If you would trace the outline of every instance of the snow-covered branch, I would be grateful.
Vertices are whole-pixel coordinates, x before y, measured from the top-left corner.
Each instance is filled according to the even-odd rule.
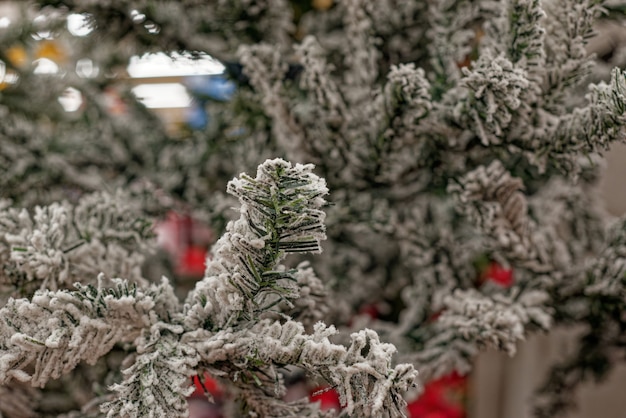
[[[143,290],[120,279],[107,280],[102,274],[97,287],[77,285],[77,291],[60,290],[55,292],[46,290],[37,291],[32,299],[11,299],[0,311],[0,382],[5,384],[13,379],[42,387],[51,379],[55,379],[69,372],[82,360],[92,364],[109,351],[118,341],[132,342],[142,329],[156,321],[154,295],[161,293],[159,285]]]
[[[13,208],[5,201],[0,212],[0,259],[3,263],[0,279],[2,285],[12,285],[19,296],[27,296],[38,288],[52,290],[69,287],[76,282],[91,282],[100,272],[109,277],[123,277],[133,282],[145,283],[141,268],[147,256],[155,250],[156,241],[152,239],[151,219],[143,213],[141,205],[126,192],[119,191],[114,194],[99,192],[84,196],[74,205],[66,202],[36,207],[31,215],[28,210]]]

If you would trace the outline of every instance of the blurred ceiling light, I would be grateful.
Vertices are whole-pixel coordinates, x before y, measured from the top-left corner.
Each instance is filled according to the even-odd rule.
[[[0,18],[0,28],[7,28],[11,23],[11,19],[5,16],[1,17]]]
[[[135,10],[132,10],[130,14],[132,19],[134,23],[141,23],[146,20],[146,15],[142,13],[141,14],[138,10],[134,9]]]
[[[71,14],[67,16],[67,26],[68,30],[71,34],[75,36],[82,37],[86,36],[93,31],[93,25],[89,14]]]
[[[193,54],[186,52],[182,54],[176,53],[167,56],[165,53],[147,54],[141,57],[135,56],[130,58],[130,63],[127,69],[130,76],[135,78],[204,75],[221,74],[224,70],[224,66],[217,60],[205,53]]]
[[[15,73],[8,71],[7,72],[6,64],[2,61],[0,59],[0,90],[6,86],[8,84],[14,84],[18,82],[19,76]]]
[[[33,61],[34,67],[33,74],[55,74],[59,73],[59,66],[53,61],[49,59],[45,58],[40,58]]]
[[[53,35],[51,31],[47,30],[43,30],[32,34],[31,36],[36,40],[49,39],[53,39]],[[33,23],[34,23],[36,27],[39,26],[44,26],[48,20],[48,18],[47,17],[43,15],[39,15],[33,19]]]
[[[79,90],[71,87],[68,87],[64,92],[62,96],[57,99],[66,112],[74,112],[78,110],[81,106],[83,102],[82,96]]]
[[[96,77],[99,73],[99,69],[90,58],[80,58],[76,63],[76,72],[79,77],[84,78],[92,78]]]
[[[143,26],[148,30],[149,33],[153,34],[157,34],[160,32],[160,28],[157,24],[153,23],[148,23]]]
[[[3,82],[7,84],[15,84],[17,83],[19,79],[19,75],[16,73],[7,73],[4,77],[4,78]]]
[[[158,84],[141,84],[134,87],[132,91],[137,98],[148,108],[184,108],[189,106],[192,99],[183,85],[179,83],[160,83]]]
[[[5,82],[11,84],[16,84],[18,81],[20,77],[19,76],[17,73],[7,73],[5,77]]]

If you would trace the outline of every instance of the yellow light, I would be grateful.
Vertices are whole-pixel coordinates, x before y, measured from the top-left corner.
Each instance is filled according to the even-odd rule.
[[[54,41],[45,40],[40,42],[37,49],[35,54],[36,58],[46,58],[58,63],[62,62],[66,59],[66,55],[62,48]]]
[[[333,0],[312,0],[312,4],[315,9],[322,10],[327,10],[332,7],[332,6],[334,2]]]
[[[6,55],[11,64],[17,67],[22,67],[26,64],[28,60],[28,56],[26,50],[20,45],[10,47],[6,52]]]

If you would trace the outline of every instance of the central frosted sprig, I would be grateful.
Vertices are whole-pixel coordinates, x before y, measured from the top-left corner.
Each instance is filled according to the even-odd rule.
[[[208,261],[204,280],[200,282],[187,300],[188,308],[186,323],[189,328],[221,329],[242,319],[247,320],[281,302],[298,297],[295,273],[278,267],[286,253],[321,252],[320,241],[326,237],[324,223],[325,214],[321,209],[326,203],[323,197],[328,193],[325,181],[312,173],[313,165],[291,164],[281,159],[267,160],[259,167],[255,179],[244,174],[228,183],[228,192],[239,198],[241,205],[241,218],[227,225],[227,231],[213,247],[213,258]]]

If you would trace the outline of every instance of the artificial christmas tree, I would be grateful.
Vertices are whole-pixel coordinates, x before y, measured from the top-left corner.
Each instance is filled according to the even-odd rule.
[[[292,327],[298,336],[305,333],[293,320],[301,315],[355,331],[367,327],[360,356],[377,355],[378,338],[398,348],[398,362],[415,364],[423,383],[455,372],[468,373],[477,350],[488,345],[514,354],[517,343],[529,333],[558,325],[589,324],[579,355],[558,367],[542,394],[539,413],[550,417],[567,407],[577,384],[591,375],[602,376],[623,353],[624,226],[604,214],[595,191],[603,150],[624,139],[626,78],[617,68],[604,81],[587,86],[594,62],[584,48],[602,11],[621,19],[620,5],[592,0],[422,1],[408,0],[316,2],[292,15],[290,4],[282,0],[39,1],[24,3],[23,14],[1,30],[0,48],[7,75],[2,86],[1,162],[3,283],[12,299],[3,310],[2,354],[29,346],[24,333],[10,324],[34,320],[24,307],[19,313],[11,306],[55,303],[44,309],[55,312],[58,295],[100,298],[105,290],[91,290],[99,273],[136,282],[138,295],[152,301],[170,288],[143,273],[153,247],[147,222],[176,208],[210,224],[215,232],[224,230],[232,200],[222,194],[229,179],[277,156],[298,163],[314,163],[331,190],[324,253],[307,261],[330,290],[326,296],[307,266],[300,277],[310,289],[294,301],[276,301],[277,316],[262,321],[248,304],[236,318],[249,326],[232,335],[235,353],[223,356],[219,367],[203,366],[228,382],[243,386],[240,360],[249,349],[247,367],[270,352],[278,347],[268,340],[251,349],[251,335]],[[115,380],[119,400],[105,405],[113,415],[141,416],[139,401],[123,401],[140,379],[155,338],[165,334],[162,349],[184,359],[180,373],[192,375],[210,353],[188,339],[226,331],[233,323],[227,316],[242,300],[221,300],[222,317],[207,307],[214,296],[220,243],[203,279],[180,309],[171,298],[148,322],[119,336],[113,353],[137,350],[134,361],[106,361],[91,393],[68,403],[76,407],[109,396],[104,388]],[[131,56],[156,51],[185,51],[200,58],[205,52],[221,60],[237,89],[229,100],[206,100],[210,122],[203,131],[184,130],[175,140],[131,94],[121,93],[124,113],[112,112],[101,92],[130,87],[123,71]],[[399,413],[396,389],[408,387],[413,372],[408,372],[383,403],[351,402],[351,394],[368,386],[326,376],[341,394],[346,414]],[[280,405],[273,395],[271,411],[251,387],[237,388],[244,411],[272,416],[318,412],[304,403]],[[71,51],[58,61],[56,73],[43,74],[42,61],[22,59],[51,38]],[[251,301],[263,280],[256,267],[244,269],[259,281],[254,287],[226,268],[222,279]],[[56,99],[69,87],[81,93],[84,102],[77,111],[65,112]],[[259,214],[271,215],[264,199],[256,216],[242,218],[259,239],[270,231]],[[256,241],[234,253],[237,266],[257,265],[243,255],[266,244]],[[85,29],[79,37],[64,33],[69,16],[80,16]],[[247,376],[268,391],[272,375],[280,388],[281,374]],[[185,384],[174,379],[163,393],[164,400]],[[59,326],[54,338],[31,337],[54,346],[65,331]],[[257,261],[269,271],[276,254]],[[113,299],[131,290],[118,283]],[[325,329],[316,325],[312,335],[326,338]],[[251,198],[240,190],[235,194],[248,205]],[[7,386],[1,396],[11,396],[18,389]],[[483,278],[496,274],[505,286]],[[354,315],[372,307],[377,315]],[[300,363],[286,355],[281,365]],[[316,250],[314,245],[281,249]],[[382,356],[385,367],[393,371],[389,357]],[[82,72],[87,62],[99,71]],[[255,196],[255,181],[244,190]],[[370,376],[390,377],[377,369]],[[183,415],[183,402],[172,404]],[[113,376],[124,366],[126,377]],[[154,378],[166,372],[162,363]],[[29,377],[18,367],[16,377]],[[144,330],[162,324],[150,335]],[[80,356],[66,360],[75,366]],[[281,286],[272,291],[292,293]]]

